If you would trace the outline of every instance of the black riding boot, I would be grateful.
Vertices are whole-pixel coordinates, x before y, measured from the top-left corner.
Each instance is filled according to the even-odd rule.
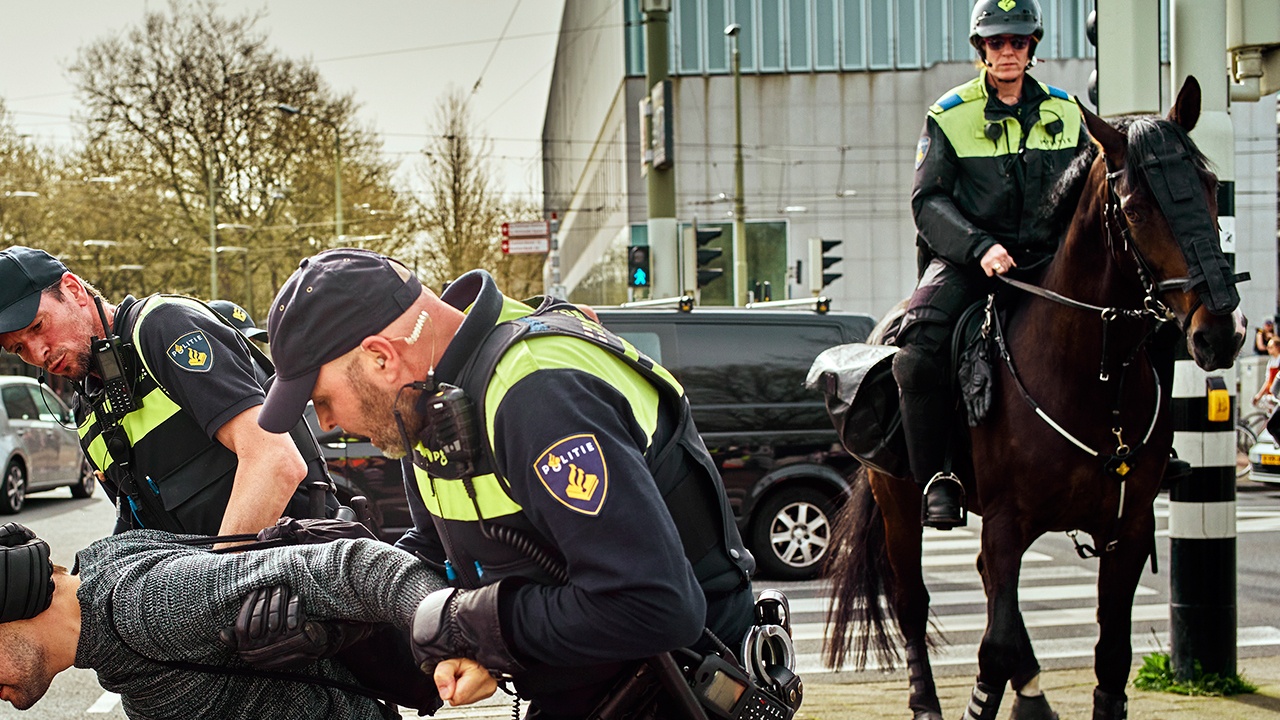
[[[1123,692],[1117,693],[1110,693],[1099,688],[1095,688],[1092,720],[1127,720],[1127,697]]]
[[[902,430],[906,437],[906,453],[911,461],[911,474],[924,493],[920,507],[920,520],[926,527],[946,530],[962,527],[966,522],[964,507],[964,488],[954,474],[943,474],[947,457],[947,443],[951,441],[951,430],[955,415],[955,398],[952,399],[945,360],[939,361],[937,355],[918,346],[903,347],[893,359],[893,376],[901,388]]]

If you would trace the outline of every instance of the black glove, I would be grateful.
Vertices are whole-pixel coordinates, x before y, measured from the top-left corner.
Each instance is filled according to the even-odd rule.
[[[308,620],[299,597],[288,586],[278,585],[259,589],[247,595],[234,624],[222,629],[219,634],[220,640],[235,651],[242,660],[257,668],[265,670],[279,670],[298,667],[331,657],[344,648],[366,637],[373,628],[371,624],[337,620]]]
[[[525,670],[502,637],[498,603],[501,581],[477,590],[444,589],[433,592],[423,599],[416,610],[411,629],[413,655],[424,673],[432,675],[436,664],[448,658],[467,658],[475,660],[496,676],[517,674]]]

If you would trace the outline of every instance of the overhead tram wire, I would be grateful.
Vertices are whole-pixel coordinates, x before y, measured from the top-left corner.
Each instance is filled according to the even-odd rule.
[[[476,80],[471,90],[471,95],[474,96],[478,90],[486,73],[500,46],[521,4],[522,0],[516,0],[516,1],[503,27],[497,40],[494,44],[489,55]]]

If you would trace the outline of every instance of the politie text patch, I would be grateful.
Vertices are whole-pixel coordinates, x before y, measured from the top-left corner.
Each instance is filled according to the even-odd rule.
[[[549,493],[568,508],[587,515],[597,515],[604,503],[607,492],[608,476],[607,465],[595,436],[591,434],[576,434],[557,441],[541,454],[535,463],[534,470]]]
[[[181,368],[188,371],[201,372],[208,372],[213,367],[213,350],[203,331],[197,330],[183,335],[168,348],[167,353],[170,359]]]

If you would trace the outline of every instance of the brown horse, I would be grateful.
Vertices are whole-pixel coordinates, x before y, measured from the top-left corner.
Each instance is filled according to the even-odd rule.
[[[1189,77],[1168,116],[1125,119],[1114,127],[1085,110],[1086,125],[1096,144],[1061,181],[1055,212],[1065,230],[1060,248],[1036,286],[1004,287],[1000,301],[1010,310],[992,329],[996,338],[994,399],[985,421],[970,430],[973,470],[965,480],[969,510],[983,517],[978,567],[987,597],[987,626],[978,651],[979,677],[964,718],[994,719],[1007,682],[1019,691],[1012,713],[1015,718],[1056,718],[1037,686],[1039,669],[1018,605],[1018,580],[1023,553],[1044,532],[1080,530],[1091,534],[1101,553],[1098,583],[1099,640],[1095,649],[1094,720],[1126,718],[1125,686],[1131,661],[1131,613],[1135,587],[1155,543],[1153,505],[1172,443],[1168,378],[1160,378],[1146,351],[1155,329],[1176,318],[1194,360],[1205,370],[1230,367],[1245,337],[1233,276],[1217,242],[1216,178],[1187,134],[1199,119],[1200,89]],[[904,639],[910,683],[909,705],[917,720],[938,720],[942,717],[927,654],[928,595],[921,569],[920,494],[914,482],[868,468],[834,534],[830,559],[834,601],[828,624],[827,662],[838,668],[853,649],[861,667],[872,650],[890,664],[897,653],[884,621],[895,618]]]

